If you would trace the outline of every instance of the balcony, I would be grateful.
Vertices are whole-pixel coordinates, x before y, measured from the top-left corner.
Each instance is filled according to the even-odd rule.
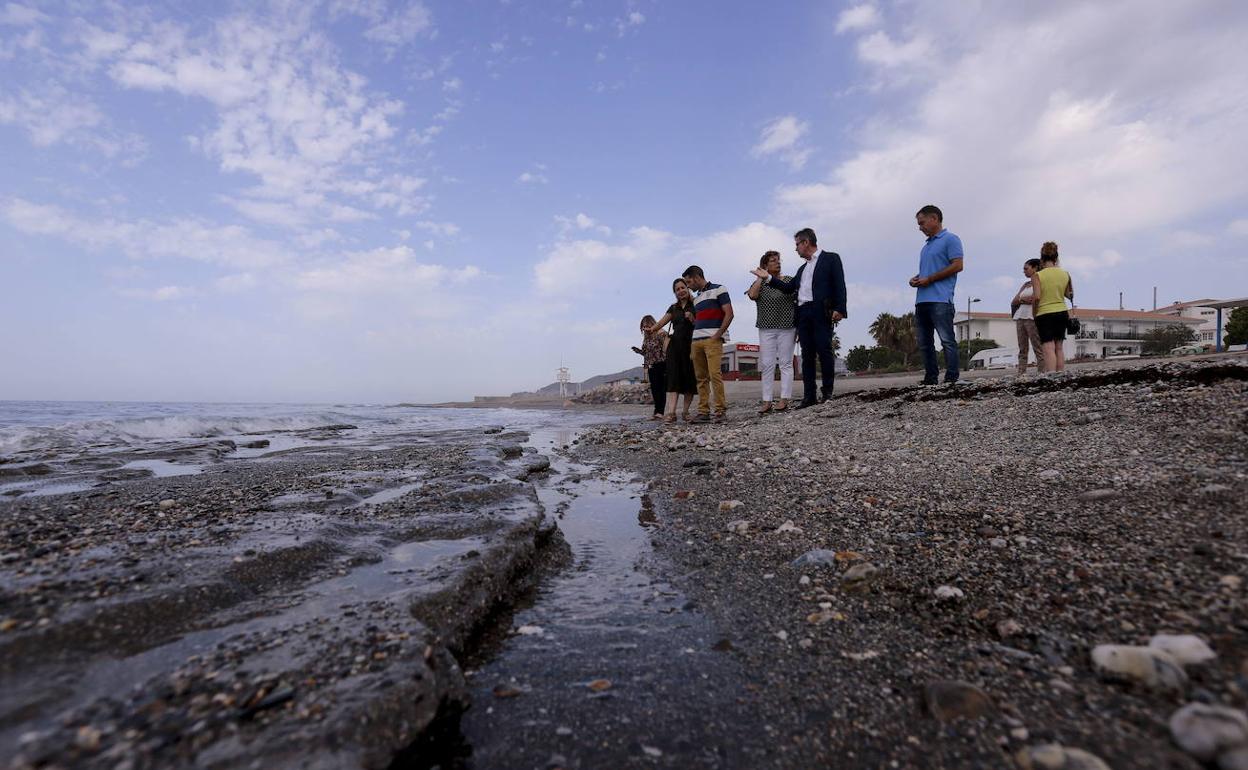
[[[1076,338],[1082,340],[1128,341],[1143,341],[1147,339],[1147,332],[1116,330],[1081,329]]]

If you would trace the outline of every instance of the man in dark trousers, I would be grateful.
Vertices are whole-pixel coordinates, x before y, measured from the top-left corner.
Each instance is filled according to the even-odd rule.
[[[835,365],[831,344],[834,324],[847,317],[846,290],[842,261],[838,254],[819,250],[815,231],[805,227],[794,235],[797,254],[807,263],[800,266],[792,280],[786,282],[760,268],[753,270],[753,274],[785,292],[796,293],[798,305],[796,315],[797,332],[802,351],[803,399],[797,408],[801,409],[829,399],[834,391]],[[816,355],[822,372],[823,386],[820,398],[816,399]]]

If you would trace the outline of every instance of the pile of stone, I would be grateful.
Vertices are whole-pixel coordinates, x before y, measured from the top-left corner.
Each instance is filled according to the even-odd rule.
[[[627,385],[601,386],[582,393],[569,400],[576,403],[587,404],[653,404],[648,384],[629,384]]]

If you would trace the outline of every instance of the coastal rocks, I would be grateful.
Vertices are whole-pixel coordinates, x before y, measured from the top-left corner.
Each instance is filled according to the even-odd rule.
[[[1022,770],[1110,770],[1109,766],[1097,756],[1081,749],[1067,747],[1056,744],[1048,744],[1026,748],[1018,752],[1015,758]]]
[[[796,534],[800,534],[804,531],[801,528],[796,526],[792,520],[787,520],[774,531],[778,534],[785,534],[789,533]]]
[[[262,439],[243,443],[239,445],[240,448],[249,449],[259,449],[268,448],[271,442],[267,439]]]
[[[938,680],[927,685],[924,690],[924,701],[929,712],[933,717],[942,722],[949,722],[959,719],[974,719],[995,714],[995,707],[990,697],[983,690],[967,682],[952,680]]]
[[[960,589],[952,586],[942,585],[935,589],[934,594],[937,600],[943,602],[956,602],[964,597],[964,592]]]
[[[1243,712],[1228,707],[1198,703],[1189,703],[1176,711],[1170,718],[1169,725],[1173,739],[1183,750],[1202,761],[1208,762],[1230,751],[1248,748],[1248,719]]]
[[[729,533],[741,535],[747,534],[750,526],[749,522],[746,520],[735,520],[726,524],[726,529]]]
[[[1024,629],[1020,623],[1012,619],[1007,619],[996,623],[996,630],[998,637],[1003,639],[1013,637],[1022,634]]]
[[[1150,689],[1166,691],[1180,691],[1186,687],[1188,679],[1180,663],[1167,652],[1151,647],[1120,645],[1099,645],[1093,649],[1091,657],[1097,672],[1106,679],[1130,682]]]
[[[1183,666],[1200,665],[1216,659],[1217,655],[1201,638],[1191,635],[1171,635],[1159,634],[1151,638],[1148,647],[1168,653]]]

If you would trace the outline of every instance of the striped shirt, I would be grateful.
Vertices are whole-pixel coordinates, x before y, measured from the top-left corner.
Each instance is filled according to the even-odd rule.
[[[731,303],[730,295],[723,286],[708,282],[702,291],[698,292],[695,298],[695,320],[693,336],[694,340],[709,338],[719,329],[725,316],[724,308],[729,307]]]

